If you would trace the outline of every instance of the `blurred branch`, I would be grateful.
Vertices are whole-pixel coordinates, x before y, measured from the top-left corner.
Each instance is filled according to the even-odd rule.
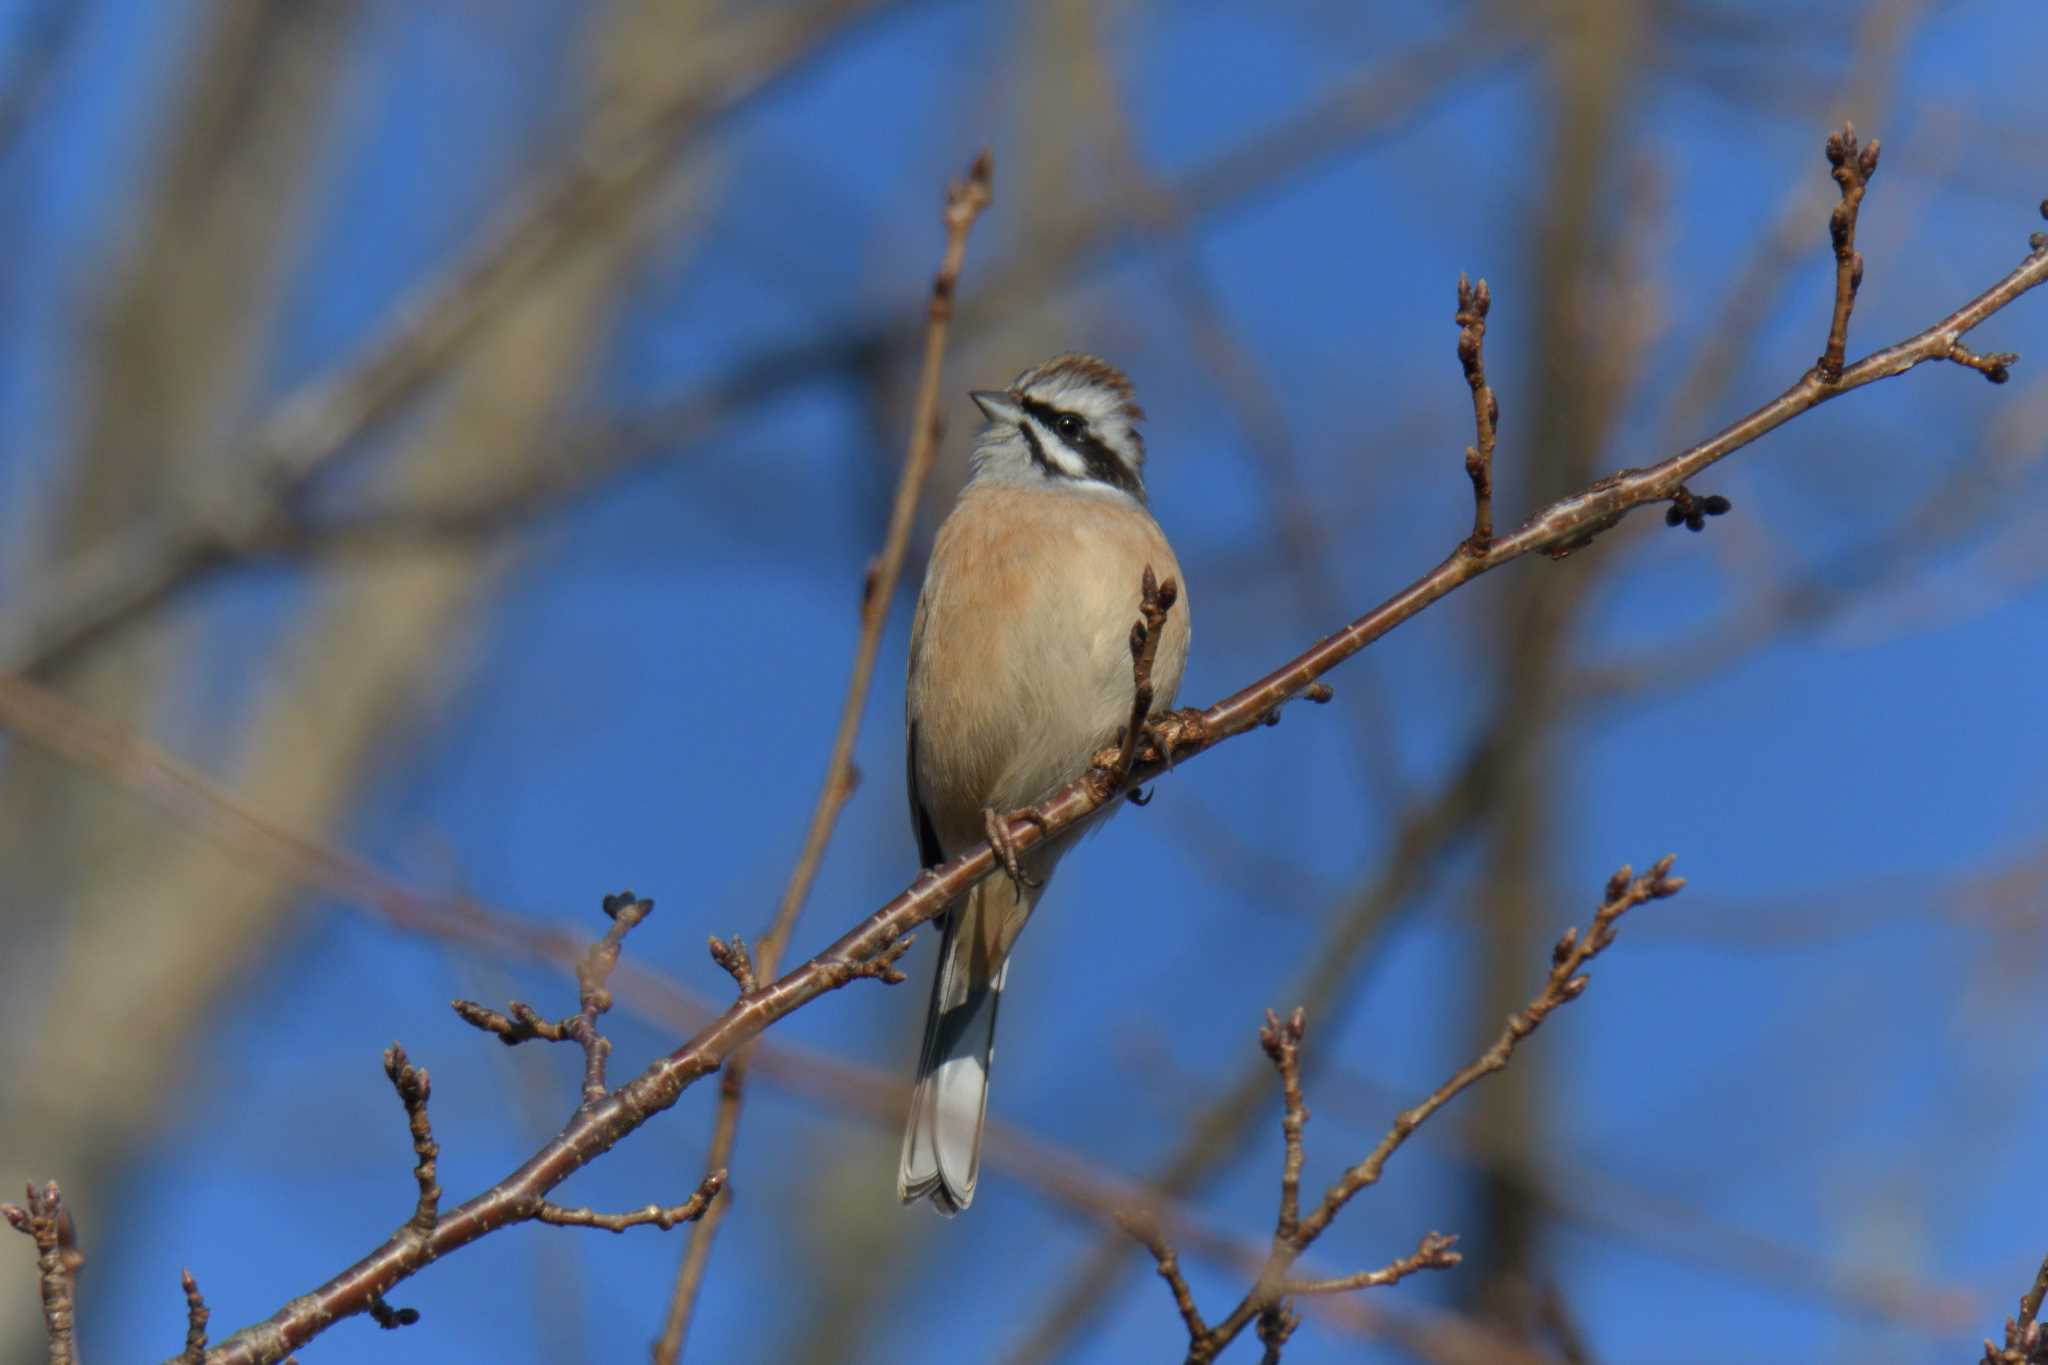
[[[1539,1155],[1518,1134],[1498,1132],[1476,1115],[1466,1114],[1449,1123],[1433,1123],[1428,1133],[1460,1163],[1476,1167],[1553,1220],[1643,1250],[1670,1263],[1699,1268],[1725,1278],[1806,1296],[1845,1316],[1886,1318],[1929,1334],[1951,1333],[1968,1324],[1968,1293],[1956,1287],[1831,1262],[1824,1256],[1739,1226],[1683,1197],[1672,1180],[1626,1178],[1614,1169],[1616,1162],[1570,1153]],[[1376,1125],[1385,1108],[1397,1102],[1390,1086],[1340,1068],[1324,1082],[1324,1101],[1346,1126]],[[1673,921],[1659,920],[1635,928],[1636,941],[1653,940]],[[1723,906],[1715,905],[1682,921],[1687,925],[1721,922]]]
[[[1822,627],[1874,595],[1924,572],[1930,561],[1962,545],[1971,534],[2026,503],[2015,495],[2048,457],[2048,379],[2037,378],[1981,433],[1967,457],[1947,469],[1941,483],[1896,524],[1830,554],[1818,565],[1748,591],[1712,623],[1672,640],[1606,661],[1580,665],[1567,690],[1576,706],[1611,706],[1618,697],[1670,692],[1725,670],[1795,630]]]
[[[585,139],[534,180],[461,262],[392,309],[386,330],[353,359],[282,400],[244,446],[227,459],[228,479],[164,518],[134,526],[68,561],[0,624],[0,669],[37,673],[162,600],[201,573],[277,536],[293,515],[293,503],[323,470],[428,386],[540,278],[566,260],[590,233],[658,184],[680,150],[714,122],[795,69],[881,0],[816,0],[800,8],[749,14],[709,33],[689,62],[694,79],[674,81],[665,100],[627,101],[592,114]]]
[[[36,1247],[49,1365],[77,1365],[79,1358],[75,1346],[76,1280],[86,1258],[76,1245],[75,1229],[56,1182],[52,1181],[39,1190],[31,1183],[26,1188],[26,1205],[0,1204],[0,1214],[13,1228],[31,1238]]]
[[[2048,1365],[2048,1326],[2037,1320],[2045,1298],[2048,1298],[2048,1257],[2044,1259],[2031,1287],[2020,1300],[2017,1317],[2006,1320],[2003,1348],[1986,1338],[1982,1365]]]
[[[773,977],[812,886],[839,816],[858,779],[852,758],[883,633],[896,592],[921,496],[935,460],[941,434],[940,385],[946,342],[968,235],[991,198],[991,163],[985,150],[972,164],[965,179],[949,185],[943,216],[947,240],[928,303],[923,361],[910,427],[910,439],[882,549],[869,568],[862,599],[862,626],[822,789],[813,809],[802,850],[778,908],[745,973],[734,973],[743,993],[753,988],[753,977]],[[728,1203],[717,1207],[693,1229],[652,1358],[656,1365],[673,1365],[680,1355],[711,1249]],[[733,1159],[749,1049],[726,1065],[706,1170],[723,1170]]]
[[[677,446],[698,439],[719,420],[827,373],[870,370],[878,360],[917,347],[922,329],[891,320],[829,329],[829,335],[759,352],[692,396],[648,405],[631,417],[568,435],[574,456],[472,483],[460,495],[372,507],[316,521],[299,518],[287,504],[244,522],[232,538],[197,532],[210,545],[208,564],[234,557],[382,549],[444,538],[499,534]],[[1467,32],[1431,39],[1385,62],[1293,116],[1231,148],[1161,192],[1154,211],[1194,218],[1215,215],[1317,169],[1331,157],[1367,139],[1395,132],[1476,73],[1517,58],[1527,37],[1512,6],[1491,10]],[[997,265],[985,286],[957,304],[955,330],[966,335],[998,324],[1018,309],[1072,285],[1129,240],[1128,223],[1120,212],[1092,212],[1050,229],[1032,254]],[[180,586],[203,565],[189,566],[118,608],[115,582],[102,585],[111,626]],[[0,621],[0,667],[26,671],[43,657],[11,647],[15,627]],[[71,591],[75,597],[91,585],[81,563]],[[64,613],[55,605],[35,611],[36,618],[56,619]],[[162,561],[137,554],[137,568]]]
[[[40,0],[16,23],[21,32],[9,46],[12,59],[0,74],[0,156],[5,156],[32,120],[65,57],[86,7],[80,0]]]
[[[1422,1237],[1414,1252],[1377,1269],[1338,1277],[1305,1280],[1292,1274],[1297,1261],[1358,1193],[1378,1182],[1386,1164],[1420,1126],[1478,1080],[1506,1067],[1518,1046],[1558,1008],[1581,995],[1590,981],[1583,969],[1615,940],[1617,921],[1636,905],[1677,894],[1685,882],[1669,875],[1673,859],[1667,856],[1639,878],[1625,865],[1607,883],[1605,898],[1584,934],[1569,928],[1553,949],[1551,971],[1542,991],[1523,1009],[1510,1017],[1493,1044],[1414,1107],[1402,1112],[1372,1151],[1331,1185],[1316,1208],[1304,1218],[1299,1214],[1299,1187],[1303,1158],[1302,1135],[1307,1115],[1300,1078],[1300,1048],[1306,1020],[1298,1008],[1284,1025],[1270,1010],[1259,1040],[1282,1081],[1284,1155],[1278,1216],[1267,1260],[1254,1284],[1231,1312],[1213,1327],[1205,1327],[1166,1243],[1156,1232],[1140,1233],[1172,1290],[1189,1336],[1188,1365],[1207,1365],[1256,1319],[1268,1362],[1275,1362],[1299,1320],[1287,1304],[1291,1296],[1348,1292],[1391,1284],[1424,1269],[1447,1269],[1460,1263],[1453,1239],[1433,1232]]]

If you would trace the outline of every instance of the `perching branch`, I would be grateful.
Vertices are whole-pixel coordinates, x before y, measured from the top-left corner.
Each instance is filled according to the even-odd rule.
[[[745,993],[750,975],[772,976],[805,904],[836,822],[857,781],[853,754],[883,634],[902,569],[921,496],[935,462],[942,431],[940,400],[943,361],[968,235],[991,200],[992,162],[985,150],[972,163],[965,178],[949,184],[943,212],[946,242],[928,302],[923,358],[907,450],[882,548],[869,568],[862,598],[862,629],[824,779],[795,869],[770,925],[757,944],[758,968],[747,963],[743,947],[738,950],[747,975],[734,972]],[[678,1360],[725,1206],[721,1204],[692,1231],[652,1357],[656,1365],[671,1365]],[[723,1170],[733,1158],[748,1057],[741,1055],[726,1068],[706,1168]],[[876,972],[885,983],[903,980],[892,963],[910,944],[905,937]]]
[[[79,1365],[74,1333],[76,1316],[76,1278],[86,1258],[76,1245],[75,1229],[56,1182],[52,1181],[39,1190],[31,1183],[26,1188],[26,1205],[0,1204],[0,1213],[14,1229],[30,1237],[36,1246],[49,1365]]]
[[[1640,878],[1624,865],[1607,883],[1603,900],[1583,936],[1576,927],[1567,930],[1553,949],[1551,971],[1542,990],[1528,1006],[1510,1017],[1494,1043],[1417,1105],[1399,1114],[1372,1152],[1337,1178],[1307,1218],[1299,1214],[1299,1185],[1304,1156],[1302,1134],[1308,1114],[1300,1081],[1300,1047],[1306,1023],[1299,1009],[1284,1023],[1270,1010],[1259,1038],[1282,1083],[1284,1152],[1278,1216],[1268,1259],[1251,1288],[1226,1318],[1205,1329],[1166,1240],[1150,1224],[1132,1223],[1133,1234],[1151,1251],[1174,1295],[1189,1336],[1188,1365],[1207,1365],[1256,1319],[1268,1361],[1276,1361],[1298,1320],[1286,1301],[1292,1296],[1340,1293],[1392,1284],[1422,1270],[1451,1268],[1460,1262],[1454,1239],[1432,1231],[1421,1238],[1413,1252],[1379,1268],[1337,1277],[1302,1279],[1290,1275],[1296,1262],[1358,1193],[1378,1182],[1387,1162],[1421,1125],[1481,1078],[1506,1067],[1519,1043],[1537,1029],[1552,1012],[1582,994],[1589,980],[1582,970],[1615,940],[1617,920],[1636,905],[1677,894],[1685,882],[1670,875],[1673,859],[1667,855]]]

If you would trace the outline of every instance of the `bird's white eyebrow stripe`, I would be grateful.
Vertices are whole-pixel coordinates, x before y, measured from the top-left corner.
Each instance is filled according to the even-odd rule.
[[[1056,474],[1078,480],[1086,480],[1092,477],[1085,463],[1076,463],[1081,458],[1053,433],[1041,427],[1035,416],[1027,413],[1019,425],[1029,446],[1032,460],[1049,474]],[[1048,455],[1048,445],[1057,453]]]
[[[1103,483],[1142,498],[1142,486],[1134,470],[1089,429],[1085,415],[1064,410],[1036,398],[1020,396],[1019,401],[1024,411],[1027,431],[1032,424],[1065,454],[1081,461],[1082,469],[1071,469],[1063,459],[1059,463],[1061,471],[1072,477]],[[1080,417],[1085,426],[1073,443],[1058,435],[1056,425],[1059,418],[1067,415]],[[1042,454],[1034,440],[1034,459]]]

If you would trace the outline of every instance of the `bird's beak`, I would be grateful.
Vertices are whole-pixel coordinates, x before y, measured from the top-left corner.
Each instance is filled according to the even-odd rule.
[[[983,390],[970,392],[970,397],[992,423],[1018,424],[1021,420],[1022,414],[1021,404],[1007,391]]]

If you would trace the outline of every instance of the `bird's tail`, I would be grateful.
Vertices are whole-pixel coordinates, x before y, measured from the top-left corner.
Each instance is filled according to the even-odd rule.
[[[952,1217],[972,1201],[978,1173],[997,1011],[1006,974],[1009,943],[1028,911],[1031,892],[999,873],[979,883],[947,913],[915,1086],[901,1154],[899,1197],[907,1203],[929,1195],[938,1211]]]

